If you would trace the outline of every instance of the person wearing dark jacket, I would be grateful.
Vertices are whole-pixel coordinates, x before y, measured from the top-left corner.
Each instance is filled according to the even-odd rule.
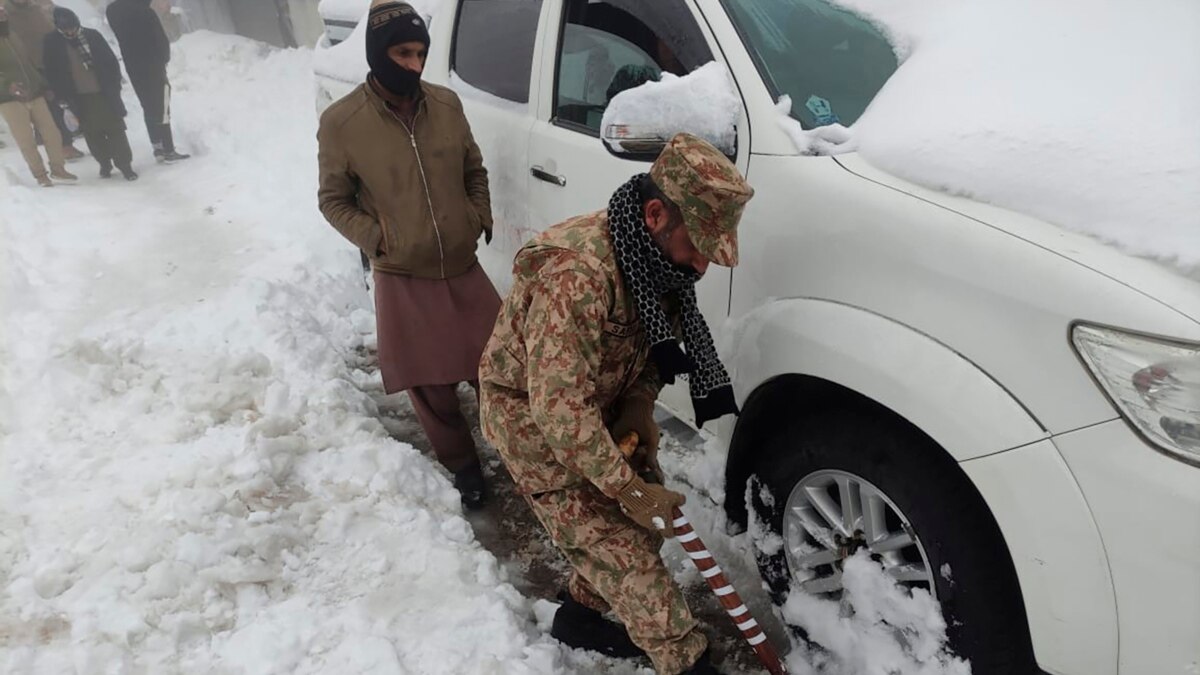
[[[95,30],[81,28],[78,16],[68,8],[56,7],[52,16],[56,30],[45,37],[44,44],[45,73],[51,87],[64,99],[80,121],[81,128],[91,153],[100,164],[100,177],[109,178],[115,165],[127,180],[136,180],[138,176],[132,169],[132,154],[126,133],[125,117],[126,111],[121,99],[121,74],[117,58],[103,37]]]
[[[143,107],[148,134],[153,145],[156,160],[160,162],[172,162],[190,157],[176,152],[170,122],[170,85],[167,75],[167,65],[170,59],[170,44],[164,29],[149,0],[114,0],[106,10],[108,22],[117,39],[131,85]]]

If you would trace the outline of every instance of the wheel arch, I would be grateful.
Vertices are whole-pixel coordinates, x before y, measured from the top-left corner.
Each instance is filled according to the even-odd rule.
[[[1053,620],[1082,597],[1111,597],[1106,557],[1099,551],[1098,534],[1070,473],[1063,469],[1044,479],[1072,498],[1071,518],[1059,524],[1076,537],[1069,548],[1024,531],[1032,522],[1028,513],[1014,505],[1014,484],[998,484],[994,478],[980,482],[979,470],[967,468],[1021,460],[1043,446],[1053,447],[1043,426],[997,381],[971,361],[931,337],[864,310],[824,301],[787,300],[772,303],[751,315],[735,338],[734,374],[743,412],[732,430],[725,472],[726,491],[725,510],[730,522],[745,526],[747,520],[746,487],[766,438],[778,431],[778,421],[801,410],[826,407],[848,408],[911,430],[936,448],[981,500],[1016,572],[1022,592],[1026,624],[1038,661],[1055,670],[1062,664],[1079,661],[1070,654],[1079,644],[1054,644]],[[1107,600],[1095,604],[1094,620],[1083,621],[1082,627],[1093,626],[1105,636],[1116,608]],[[1061,589],[1053,582],[1066,566],[1076,569],[1081,562],[1088,566],[1087,580]],[[1107,655],[1099,656],[1092,665],[1107,664]],[[1109,672],[1105,666],[1090,672]]]

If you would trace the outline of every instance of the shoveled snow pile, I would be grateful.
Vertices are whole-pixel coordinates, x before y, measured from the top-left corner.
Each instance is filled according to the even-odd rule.
[[[356,253],[324,222],[315,207],[316,151],[309,50],[276,51],[237,37],[198,32],[176,43],[171,68],[175,122],[181,147],[197,152],[187,163],[155,167],[143,129],[129,125],[141,182],[99,181],[90,159],[75,166],[82,184],[48,190],[35,187],[14,147],[0,151],[4,387],[0,416],[0,672],[441,673],[631,672],[564,649],[538,629],[531,605],[507,581],[495,558],[477,543],[444,471],[413,448],[390,439],[377,417],[378,375],[361,367],[374,338],[373,314]]]
[[[705,139],[724,152],[731,154],[736,152],[736,125],[741,115],[742,104],[725,67],[713,61],[680,78],[665,71],[659,81],[650,81],[617,94],[608,105],[602,118],[601,127],[606,142],[617,149],[617,139],[609,138],[611,125],[624,125],[630,137],[669,139],[679,130],[684,129]]]
[[[1188,269],[1200,265],[1200,50],[1200,4],[1192,0],[1112,0],[1104,3],[1090,0],[1010,0],[895,2],[891,0],[834,0],[839,4],[885,26],[904,62],[853,128],[860,152],[870,163],[909,180],[1021,211],[1116,244],[1131,253],[1154,257]]]

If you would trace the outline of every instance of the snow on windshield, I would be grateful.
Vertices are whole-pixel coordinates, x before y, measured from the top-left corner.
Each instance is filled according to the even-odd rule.
[[[606,130],[613,124],[628,126],[631,136],[669,139],[678,131],[687,131],[707,140],[728,155],[736,152],[736,125],[741,113],[741,102],[733,86],[726,68],[716,62],[711,62],[682,77],[677,77],[670,73],[662,73],[660,82],[650,81],[617,94],[608,105],[602,118],[601,129]],[[615,141],[604,139],[616,149]]]
[[[1120,0],[1099,3],[1088,0],[991,0],[966,3],[954,0],[897,3],[892,0],[834,0],[883,26],[907,58],[852,129],[861,155],[872,164],[904,179],[1020,211],[1115,244],[1128,252],[1174,263],[1181,268],[1200,269],[1200,50],[1200,4],[1192,0],[1157,0],[1151,3]]]

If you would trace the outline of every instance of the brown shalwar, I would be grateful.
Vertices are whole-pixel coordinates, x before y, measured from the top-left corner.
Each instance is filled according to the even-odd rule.
[[[439,461],[447,470],[456,473],[469,467],[477,461],[476,449],[469,425],[461,411],[456,384],[419,386],[408,388],[408,394],[419,421],[429,440]],[[478,391],[478,381],[470,381],[471,386]]]
[[[378,353],[385,389],[389,394],[407,390],[419,420],[440,462],[453,473],[464,469],[477,461],[477,453],[469,425],[462,414],[456,391],[458,383],[467,382],[477,387],[479,360],[499,312],[500,298],[482,268],[477,263],[463,274],[447,279],[429,279],[374,271],[378,338]]]

